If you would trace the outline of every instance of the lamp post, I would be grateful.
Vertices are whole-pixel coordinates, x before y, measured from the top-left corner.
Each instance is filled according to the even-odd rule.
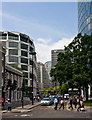
[[[22,109],[24,105],[23,97],[24,93],[24,79],[23,81],[22,86],[21,90],[22,88],[22,99],[21,97]]]
[[[33,64],[34,66],[33,61],[33,55],[36,55],[36,52],[30,52],[30,53],[32,56],[32,106],[34,104],[33,97]]]

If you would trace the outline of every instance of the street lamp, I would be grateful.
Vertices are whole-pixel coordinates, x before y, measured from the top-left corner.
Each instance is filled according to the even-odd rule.
[[[23,97],[24,93],[24,79],[22,85],[21,91],[22,89],[22,99],[21,97],[22,109],[24,105]]]
[[[32,55],[32,106],[34,102],[33,99],[33,55],[37,55],[36,54],[36,52],[29,52],[31,53],[28,53]]]

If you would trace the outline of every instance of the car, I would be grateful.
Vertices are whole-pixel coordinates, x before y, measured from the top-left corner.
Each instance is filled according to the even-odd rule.
[[[51,99],[49,98],[43,98],[41,101],[41,105],[51,105],[52,103]]]
[[[54,103],[55,97],[50,97],[50,98],[52,102],[53,103]]]

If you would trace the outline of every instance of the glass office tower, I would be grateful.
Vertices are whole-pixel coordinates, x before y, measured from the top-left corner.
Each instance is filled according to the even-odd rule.
[[[92,0],[86,0],[86,2],[78,2],[78,33],[83,33],[81,34],[87,33],[89,36],[92,32]]]

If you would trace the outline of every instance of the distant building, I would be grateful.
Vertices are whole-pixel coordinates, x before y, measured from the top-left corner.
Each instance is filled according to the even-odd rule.
[[[57,61],[58,55],[60,52],[64,52],[64,50],[62,49],[54,49],[56,50],[51,50],[51,66],[52,68],[56,65]]]
[[[40,92],[43,88],[49,88],[49,69],[47,65],[40,62],[36,63],[38,64],[38,88]]]
[[[44,63],[44,73],[43,86],[45,88],[49,88],[49,68],[46,63],[45,65]]]
[[[50,75],[51,65],[51,61],[47,61],[45,64],[48,66],[49,70],[49,87],[51,87],[51,79]]]
[[[38,67],[37,68],[38,81],[38,89],[40,92],[43,88],[43,76],[44,78],[43,74],[44,76],[43,71],[43,67],[44,67],[43,63],[39,62],[37,64]]]
[[[57,63],[58,54],[61,52],[65,52],[64,51],[63,49],[54,49],[56,50],[51,50],[51,68],[54,68]],[[57,81],[53,82],[51,84],[52,87],[54,87],[59,85],[59,82]],[[53,78],[52,76],[51,81],[53,80]]]

